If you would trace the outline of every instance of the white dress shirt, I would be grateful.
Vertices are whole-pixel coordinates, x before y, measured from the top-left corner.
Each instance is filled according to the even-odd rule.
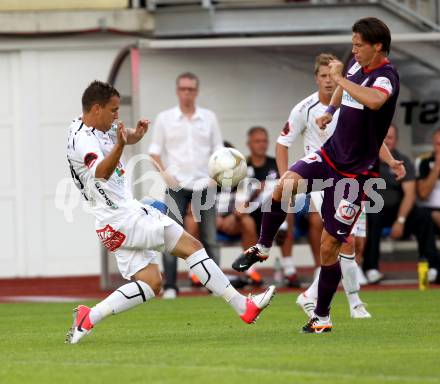
[[[149,155],[159,155],[165,168],[174,176],[182,187],[188,189],[202,189],[207,187],[209,178],[208,173],[208,160],[212,153],[223,146],[223,142],[216,115],[212,111],[197,107],[193,116],[189,119],[184,115],[178,106],[162,112],[158,115],[154,124],[151,143],[149,149]]]

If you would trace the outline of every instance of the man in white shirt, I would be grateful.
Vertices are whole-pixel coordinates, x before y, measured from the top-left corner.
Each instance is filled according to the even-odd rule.
[[[199,90],[199,80],[196,75],[186,72],[178,76],[176,82],[176,92],[178,99],[178,106],[162,112],[156,117],[149,153],[161,171],[168,188],[165,201],[168,208],[168,216],[182,224],[189,204],[191,203],[195,221],[199,224],[200,238],[208,254],[215,262],[219,263],[219,249],[216,239],[215,189],[208,194],[208,160],[212,153],[223,146],[223,142],[216,115],[212,111],[196,106],[196,100]],[[164,298],[175,298],[178,290],[177,285],[177,260],[166,252],[163,256],[165,277]]]
[[[417,190],[419,198],[418,205],[429,208],[432,212],[432,217],[437,227],[437,230],[440,231],[440,128],[437,128],[434,132],[432,136],[433,151],[418,158],[417,161]]]
[[[274,294],[274,286],[269,287],[263,294],[247,298],[236,291],[216,264],[208,255],[200,242],[183,230],[180,225],[154,208],[141,203],[133,198],[125,173],[122,157],[125,145],[135,143],[143,137],[148,128],[148,121],[142,120],[138,122],[136,129],[126,129],[122,122],[117,122],[120,99],[118,91],[110,85],[99,81],[94,81],[85,90],[82,99],[83,117],[73,120],[69,128],[67,154],[72,178],[84,197],[90,204],[96,219],[95,225],[98,236],[102,243],[116,258],[119,270],[124,278],[132,281],[122,286],[92,308],[82,305],[74,309],[73,323],[66,336],[66,342],[72,344],[78,343],[82,337],[90,333],[96,324],[108,316],[128,310],[154,297],[161,291],[161,275],[156,258],[156,251],[166,250],[175,257],[184,259],[188,267],[211,292],[228,302],[245,323],[253,323],[259,314],[269,303]]]
[[[335,112],[333,119],[324,129],[319,129],[316,119],[324,114],[330,102],[332,95],[336,88],[336,84],[330,76],[329,61],[337,59],[332,54],[321,54],[316,57],[315,64],[315,79],[319,90],[300,102],[292,109],[287,122],[277,141],[276,154],[277,163],[281,176],[288,169],[288,148],[301,134],[303,138],[305,155],[309,155],[320,149],[329,137],[333,135],[340,111]],[[353,318],[364,318],[371,317],[359,297],[360,286],[358,280],[359,268],[356,263],[352,244],[355,240],[351,239],[348,244],[344,244],[340,254],[340,258],[343,277],[342,281],[350,307],[350,313]],[[311,198],[316,212],[310,212],[310,227],[309,227],[312,252],[319,257],[320,240],[322,229],[322,219],[320,215],[323,197],[323,192],[311,192]],[[315,309],[317,296],[319,273],[317,273],[311,286],[303,293],[298,296],[297,303],[305,312],[310,317]],[[353,235],[365,238],[366,234],[365,227],[365,214],[361,214],[352,231]]]
[[[433,131],[432,137],[433,151],[425,154],[417,158],[416,163],[418,205],[426,208],[430,210],[436,229],[437,233],[440,233],[440,127]],[[430,282],[440,282],[440,276],[437,269],[433,268],[430,268],[428,274],[428,278]]]

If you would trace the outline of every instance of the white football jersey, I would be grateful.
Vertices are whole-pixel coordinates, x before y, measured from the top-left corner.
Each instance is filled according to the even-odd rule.
[[[120,161],[113,174],[107,181],[95,179],[95,172],[98,165],[112,149],[116,140],[116,135],[115,126],[109,131],[105,133],[94,128],[86,126],[80,118],[74,120],[70,126],[68,134],[67,155],[72,177],[76,185],[86,199],[90,204],[98,223],[120,222],[126,215],[128,209],[137,203],[133,198],[131,190],[128,185],[127,179],[124,168],[124,164]]]
[[[303,135],[304,143],[304,151],[306,155],[319,150],[322,146],[334,132],[339,114],[339,108],[334,114],[332,122],[328,124],[325,129],[320,129],[316,123],[316,119],[324,114],[328,106],[321,103],[317,91],[300,102],[291,110],[288,120],[278,138],[277,142],[289,148],[301,133]]]

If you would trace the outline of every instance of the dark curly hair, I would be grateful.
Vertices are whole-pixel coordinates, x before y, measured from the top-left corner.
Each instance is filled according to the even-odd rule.
[[[111,85],[107,83],[101,81],[95,80],[86,88],[82,96],[82,104],[83,112],[89,112],[94,104],[98,104],[101,106],[105,106],[110,100],[114,96],[120,97],[119,92]]]
[[[391,34],[389,29],[387,25],[382,21],[376,18],[372,17],[368,17],[359,20],[353,25],[352,30],[353,33],[359,33],[363,41],[373,44],[382,43],[382,51],[387,54],[390,52],[391,40]]]

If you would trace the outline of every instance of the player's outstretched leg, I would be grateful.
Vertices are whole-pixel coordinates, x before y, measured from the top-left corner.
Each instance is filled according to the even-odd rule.
[[[241,272],[246,271],[254,264],[258,262],[263,262],[268,258],[269,254],[269,250],[267,247],[263,247],[260,243],[256,245],[251,247],[246,250],[233,262],[232,267],[235,270]],[[264,213],[263,216],[264,218]]]
[[[74,309],[73,314],[73,323],[66,336],[66,343],[75,344],[79,342],[81,338],[89,334],[94,326],[106,317],[112,314],[117,314],[132,308],[154,297],[160,291],[160,279],[158,285],[154,283],[154,290],[150,285],[145,282],[140,280],[136,280],[122,286],[115,291],[102,301],[91,308],[81,305]],[[151,270],[156,269],[155,273],[160,275],[159,269],[157,264],[151,264],[142,271],[155,272]]]
[[[270,303],[275,293],[275,286],[270,286],[264,293],[257,295],[250,295],[246,297],[242,295],[232,286],[227,278],[218,266],[208,255],[200,242],[186,232],[182,233],[177,242],[173,241],[175,237],[176,227],[170,226],[165,228],[165,243],[172,243],[176,244],[170,253],[178,257],[184,259],[188,267],[198,278],[202,284],[214,294],[221,297],[230,304],[243,321],[249,324],[255,322],[260,314]]]
[[[286,218],[287,214],[282,207],[282,199],[290,200],[291,196],[296,194],[297,183],[302,177],[295,172],[287,171],[281,178],[274,190],[269,211],[263,211],[260,237],[256,245],[251,247],[239,256],[232,264],[232,268],[238,271],[245,271],[252,265],[257,262],[263,262],[268,258],[270,249],[274,239],[280,227]],[[287,197],[284,191],[285,187],[288,192]],[[263,208],[267,208],[265,203]]]

